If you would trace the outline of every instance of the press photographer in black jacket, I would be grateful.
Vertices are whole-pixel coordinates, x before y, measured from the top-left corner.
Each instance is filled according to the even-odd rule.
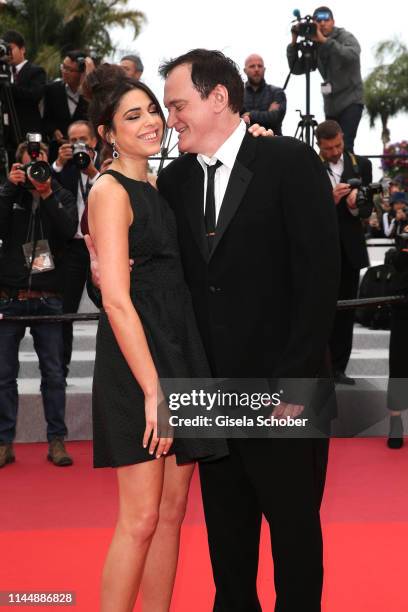
[[[29,315],[56,315],[62,313],[62,297],[64,276],[63,261],[67,241],[74,235],[77,225],[77,212],[74,197],[51,178],[40,183],[33,179],[33,167],[24,167],[33,160],[28,151],[28,143],[22,143],[15,153],[19,163],[13,164],[7,180],[0,188],[0,239],[2,243],[0,262],[0,315],[8,316]],[[48,459],[58,466],[71,465],[73,461],[65,449],[63,440],[67,432],[65,424],[65,382],[63,368],[62,323],[29,323],[41,369],[41,387],[49,446]],[[13,442],[15,436],[18,400],[17,387],[19,345],[25,333],[26,322],[3,320],[0,324],[0,467],[14,461]],[[47,162],[47,147],[41,143],[37,161]]]
[[[367,159],[353,154],[345,150],[344,136],[342,129],[338,123],[332,120],[328,120],[321,123],[316,129],[315,135],[320,151],[320,156],[324,164],[333,189],[333,196],[336,207],[341,249],[341,273],[338,300],[356,299],[358,290],[360,270],[368,266],[369,262],[362,221],[370,216],[373,204],[370,198],[362,202],[357,202],[357,189],[352,189],[346,181],[358,178],[366,186],[372,182],[372,169],[371,162]],[[353,385],[355,380],[345,375],[352,348],[354,317],[354,310],[337,311],[330,341],[330,348],[335,379],[337,383]]]

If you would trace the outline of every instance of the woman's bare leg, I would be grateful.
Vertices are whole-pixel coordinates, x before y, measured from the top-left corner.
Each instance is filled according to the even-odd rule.
[[[110,545],[103,572],[101,596],[101,612],[132,612],[139,588],[148,551],[158,523],[160,502],[162,492],[165,460],[159,459],[119,468],[117,473],[119,492],[119,515],[113,538]]]
[[[151,543],[146,562],[141,586],[142,604],[143,612],[168,612],[170,605],[176,573],[179,549],[180,531],[186,508],[189,487],[194,468],[193,464],[178,467],[174,456],[170,456],[165,461],[164,480],[157,527]]]

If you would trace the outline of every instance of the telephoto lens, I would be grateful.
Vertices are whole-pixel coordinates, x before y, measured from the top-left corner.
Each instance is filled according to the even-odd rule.
[[[76,166],[80,169],[84,169],[88,167],[91,161],[88,147],[85,143],[81,142],[77,142],[72,146],[73,156],[73,160]]]

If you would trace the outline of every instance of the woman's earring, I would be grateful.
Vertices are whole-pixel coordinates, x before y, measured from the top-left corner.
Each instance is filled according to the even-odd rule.
[[[116,144],[115,141],[112,141],[111,145],[113,149],[113,151],[112,155],[114,159],[118,159],[120,156],[120,155],[116,148]]]

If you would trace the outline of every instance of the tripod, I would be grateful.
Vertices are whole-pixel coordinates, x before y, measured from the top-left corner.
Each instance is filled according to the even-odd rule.
[[[17,146],[21,141],[21,130],[15,108],[14,102],[10,88],[11,78],[10,68],[8,64],[0,61],[0,181],[3,182],[7,178],[9,167],[9,159],[6,136],[7,132],[13,134],[14,140]]]
[[[297,52],[301,54],[301,58],[303,62],[306,79],[306,111],[303,115],[301,110],[297,109],[301,118],[297,126],[295,133],[295,137],[313,147],[314,143],[314,130],[318,124],[310,110],[310,75],[312,71],[316,70],[317,65],[316,46],[314,42],[307,38],[296,44]],[[292,66],[284,85],[283,89],[286,89],[288,83],[296,64],[300,60],[299,55]]]

